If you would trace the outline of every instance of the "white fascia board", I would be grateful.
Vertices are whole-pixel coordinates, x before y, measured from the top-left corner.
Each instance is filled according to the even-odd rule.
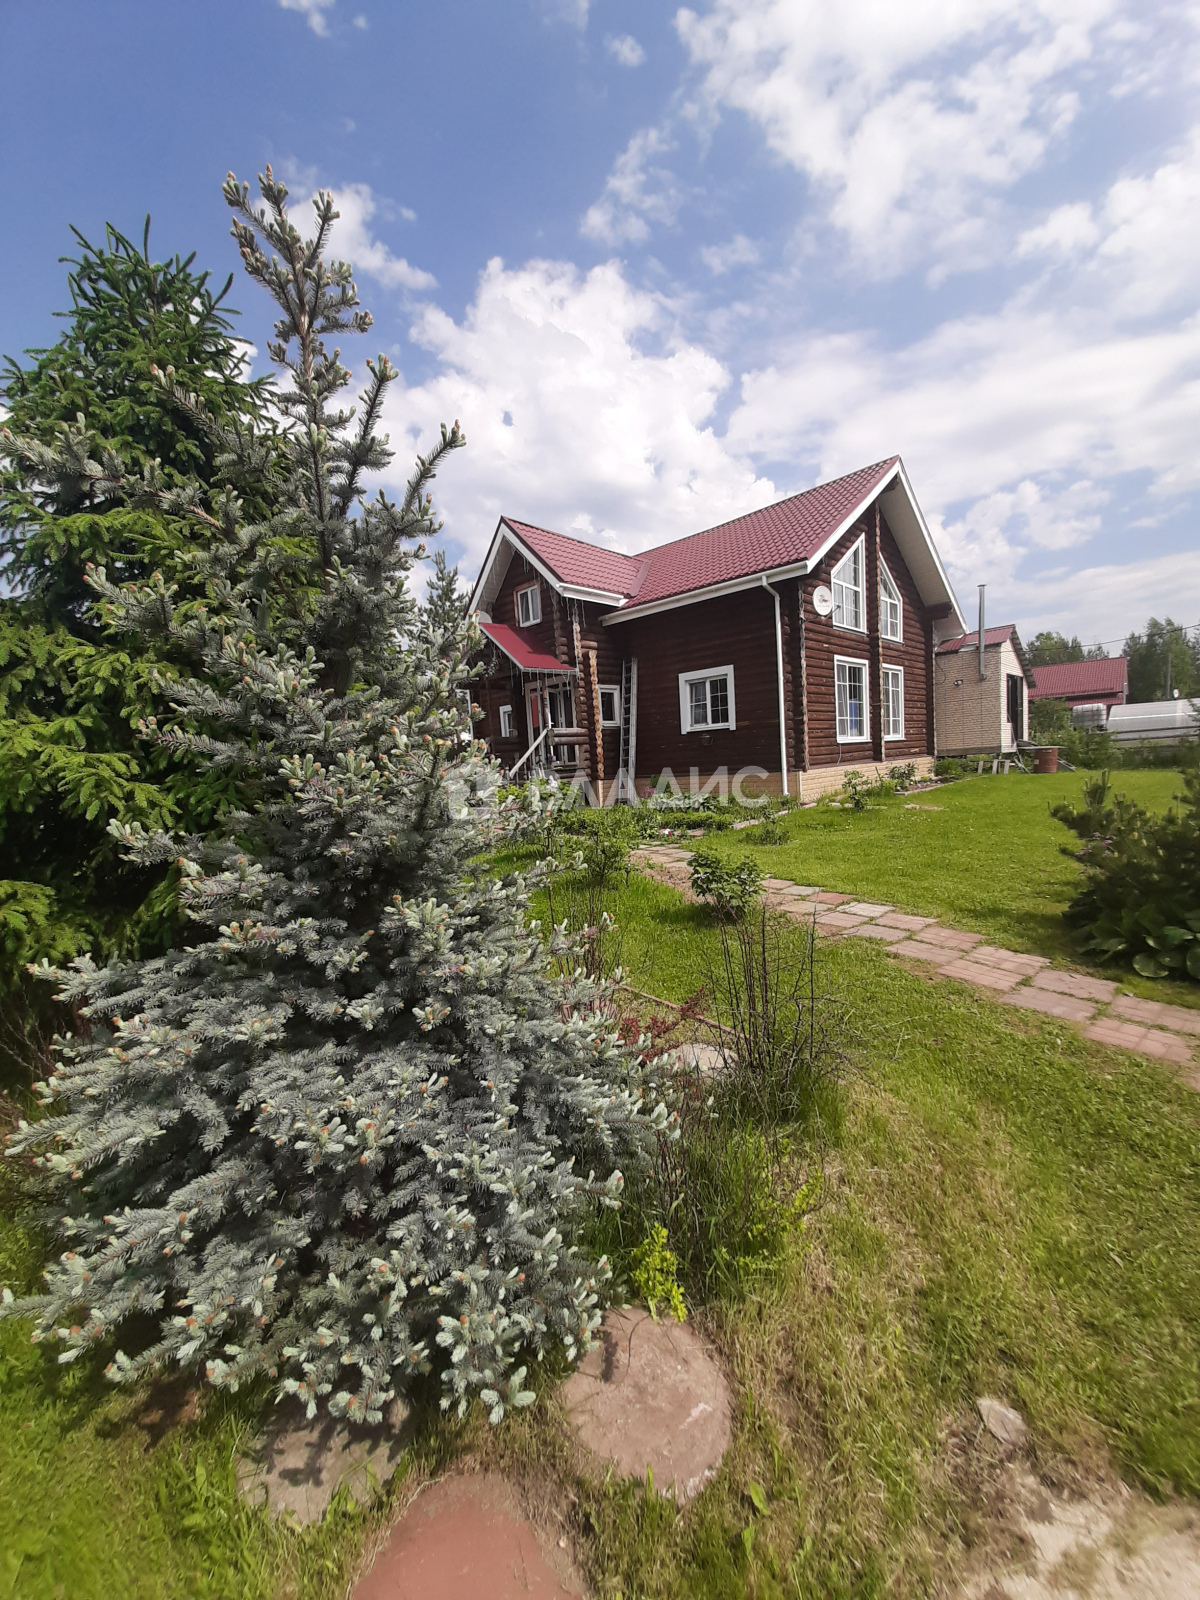
[[[474,613],[479,607],[479,601],[500,550],[506,531],[506,526],[502,518],[492,538],[475,584],[472,589],[467,608],[469,614]]]
[[[573,585],[555,583],[563,597],[618,607],[625,606],[625,596],[610,592]]]
[[[625,597],[620,594],[573,585],[566,585],[520,537],[505,520],[501,518],[471,596],[469,611],[477,609],[479,597],[484,590],[503,542],[507,542],[520,553],[550,586],[565,597],[615,606],[623,605]]]
[[[896,484],[903,489],[906,502],[923,540],[926,552],[934,568],[937,580],[952,608],[953,614],[963,632],[967,631],[968,626],[941,558],[902,461],[897,465]],[[905,556],[906,562],[912,572],[912,564]]]
[[[899,461],[889,474],[866,495],[863,499],[842,521],[834,531],[825,540],[809,559],[809,565],[814,568],[849,530],[863,513],[885,490],[893,481],[901,468]]]
[[[853,525],[874,500],[897,488],[901,489],[936,576],[936,582],[949,602],[962,632],[967,631],[967,624],[927,523],[916,497],[902,460],[898,460],[894,468],[856,507],[810,559],[810,564],[813,568]],[[905,561],[921,589],[919,577],[906,553]],[[931,603],[923,591],[925,603]]]
[[[784,567],[766,569],[724,583],[686,592],[642,605],[628,604],[616,614],[601,619],[606,627],[630,620],[692,605],[744,591],[761,589],[763,577],[770,581],[781,581],[788,578],[807,575],[810,563],[803,561]]]

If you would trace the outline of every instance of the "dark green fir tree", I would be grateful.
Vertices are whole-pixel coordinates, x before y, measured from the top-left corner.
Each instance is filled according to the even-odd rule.
[[[56,980],[87,1021],[86,1034],[65,1043],[42,1099],[59,1114],[17,1131],[10,1148],[35,1154],[55,1194],[63,1246],[44,1295],[0,1308],[31,1318],[68,1360],[152,1316],[158,1337],[116,1357],[109,1371],[118,1382],[164,1366],[199,1371],[221,1387],[265,1377],[309,1407],[372,1420],[431,1363],[440,1367],[444,1405],[462,1409],[479,1393],[494,1420],[530,1400],[526,1362],[553,1345],[577,1354],[597,1328],[607,1270],[571,1242],[588,1208],[619,1202],[623,1175],[666,1122],[561,938],[545,946],[527,921],[528,885],[491,877],[477,864],[495,814],[455,799],[492,772],[461,707],[478,633],[462,618],[453,648],[435,649],[409,592],[408,573],[435,527],[427,486],[462,439],[456,424],[418,464],[401,501],[360,499],[364,475],[386,467],[390,453],[375,428],[393,368],[380,356],[355,414],[335,407],[349,376],[324,339],[368,327],[346,265],[322,258],[335,213],[330,196],[317,196],[315,237],[302,239],[268,168],[259,208],[231,177],[225,188],[246,267],[280,307],[272,353],[286,375],[277,402],[290,421],[283,497],[296,530],[322,551],[323,587],[302,629],[285,631],[262,602],[257,540],[234,496],[127,485],[135,499],[216,523],[243,553],[214,606],[179,607],[170,583],[92,577],[112,624],[169,644],[196,672],[169,685],[170,710],[149,731],[162,743],[236,774],[248,801],[215,836],[181,838],[133,824],[115,829],[134,860],[178,863],[194,939],[158,958],[100,966],[83,957]]]
[[[127,863],[106,828],[110,818],[203,829],[234,796],[226,779],[139,740],[135,726],[153,707],[151,672],[173,666],[159,643],[104,629],[85,579],[88,564],[104,565],[113,581],[138,580],[161,571],[183,601],[211,591],[212,533],[146,496],[134,505],[125,487],[131,474],[177,492],[190,483],[237,488],[252,516],[261,520],[279,495],[279,442],[271,427],[269,384],[248,379],[245,350],[224,303],[229,283],[217,294],[189,258],[151,259],[148,220],[141,249],[111,227],[99,247],[82,238],[68,277],[72,305],[62,339],[21,365],[9,360],[0,384],[7,413],[0,443],[0,654],[0,1049],[21,1055],[30,1018],[22,963],[88,949],[101,955],[159,948],[180,924],[172,874]],[[292,603],[303,609],[296,549],[277,549],[277,566],[292,562]],[[171,392],[166,373],[196,400],[182,406]]]

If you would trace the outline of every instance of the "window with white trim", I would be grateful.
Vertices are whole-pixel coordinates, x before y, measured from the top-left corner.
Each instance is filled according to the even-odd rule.
[[[516,738],[516,727],[513,707],[510,703],[499,707],[500,733],[501,738]]]
[[[535,583],[515,591],[517,622],[520,627],[528,627],[537,624],[541,619],[540,586]]]
[[[601,726],[605,728],[618,727],[620,723],[621,691],[620,686],[608,685],[599,685],[600,714]]]
[[[702,732],[717,728],[735,729],[734,669],[731,665],[679,674],[681,732]]]
[[[867,665],[866,661],[835,657],[836,738],[840,742],[866,741],[869,737],[869,714],[867,694]]]
[[[864,620],[865,614],[863,588],[864,554],[864,542],[861,538],[832,571],[831,584],[833,596],[833,622],[836,626],[863,632],[865,628]]]
[[[882,637],[889,640],[902,641],[902,605],[899,592],[885,565],[881,561],[880,568],[880,632]]]
[[[882,669],[882,723],[884,740],[898,740],[905,738],[904,717],[904,693],[903,668],[885,665]]]

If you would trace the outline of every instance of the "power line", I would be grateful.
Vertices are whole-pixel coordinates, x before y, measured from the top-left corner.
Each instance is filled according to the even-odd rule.
[[[1088,648],[1093,648],[1113,643],[1123,643],[1131,636],[1128,634],[1107,640],[1092,641]],[[1200,621],[1189,625],[1171,624],[1171,631],[1176,631],[1186,634],[1196,629],[1200,629]]]

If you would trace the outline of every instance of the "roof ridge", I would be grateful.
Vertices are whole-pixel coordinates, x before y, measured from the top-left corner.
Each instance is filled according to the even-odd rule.
[[[675,545],[719,531],[734,524],[776,509],[853,478],[899,462],[901,457],[897,454],[843,474],[759,507],[726,519],[722,522],[646,549],[639,555],[650,557]]]

